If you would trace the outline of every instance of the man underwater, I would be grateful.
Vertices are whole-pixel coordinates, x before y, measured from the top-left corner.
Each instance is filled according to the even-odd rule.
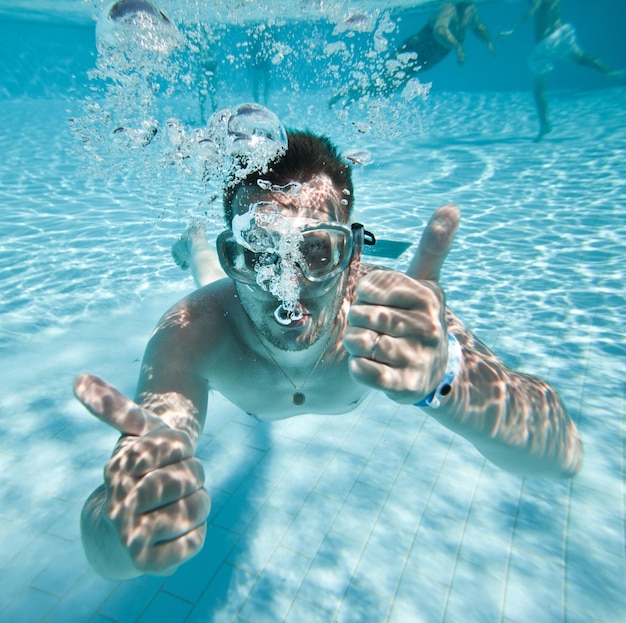
[[[457,206],[445,205],[433,213],[406,274],[360,263],[361,246],[369,240],[366,231],[349,220],[354,198],[351,171],[328,139],[305,132],[289,132],[287,151],[273,160],[266,172],[254,171],[224,189],[224,210],[228,228],[216,239],[220,262],[227,276],[195,290],[164,314],[146,347],[134,401],[96,377],[84,373],[75,380],[75,394],[91,413],[123,433],[104,472],[104,482],[86,501],[81,520],[83,545],[91,565],[103,576],[121,580],[145,573],[168,574],[203,548],[211,505],[201,462],[193,455],[207,415],[209,391],[215,390],[245,411],[266,422],[307,413],[338,414],[352,410],[374,388],[398,403],[420,407],[444,426],[468,439],[485,457],[506,470],[528,475],[570,477],[580,471],[583,443],[557,392],[540,378],[511,371],[465,328],[447,306],[438,279],[461,218]]]

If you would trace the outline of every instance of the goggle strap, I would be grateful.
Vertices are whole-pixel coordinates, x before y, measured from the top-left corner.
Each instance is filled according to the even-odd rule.
[[[364,229],[364,226],[360,223],[352,223],[351,227],[353,234],[353,241],[355,246],[361,248],[365,245],[372,246],[376,244],[376,239],[373,233],[369,231]]]

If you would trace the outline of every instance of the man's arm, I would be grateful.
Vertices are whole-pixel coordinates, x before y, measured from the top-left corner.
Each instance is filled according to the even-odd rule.
[[[87,558],[96,572],[109,579],[127,579],[145,573],[160,575],[172,573],[181,563],[198,553],[203,545],[206,532],[206,520],[210,510],[210,498],[204,487],[203,465],[193,457],[206,414],[207,383],[185,364],[189,361],[179,325],[172,320],[183,309],[179,306],[167,315],[151,339],[144,358],[136,402],[131,401],[105,382],[90,375],[80,375],[75,382],[75,395],[93,415],[123,433],[104,471],[104,483],[94,491],[85,503],[81,518],[81,536]]]
[[[499,37],[507,37],[512,35],[529,19],[534,16],[540,5],[543,0],[529,0],[530,5],[529,9],[525,12],[517,24],[511,29],[507,31],[503,31],[499,33]]]
[[[350,371],[357,380],[385,392],[389,397],[403,404],[414,404],[428,396],[444,377],[448,356],[448,332],[460,341],[463,355],[460,369],[451,384],[452,391],[442,399],[439,408],[427,408],[428,414],[450,429],[471,441],[485,457],[508,471],[532,475],[573,477],[582,465],[582,444],[577,430],[556,391],[541,379],[511,371],[465,328],[445,306],[444,296],[438,284],[439,273],[452,243],[459,221],[458,207],[449,205],[436,211],[424,232],[417,253],[406,274],[373,271],[361,280],[357,287],[358,300],[349,313],[350,328],[346,331],[344,342],[351,355]],[[374,361],[370,356],[375,338],[377,342]]]
[[[579,471],[582,465],[583,448],[579,434],[562,400],[554,388],[538,377],[510,370],[483,344],[465,328],[453,314],[447,311],[447,330],[459,340],[463,351],[462,366],[452,384],[452,390],[439,409],[426,409],[429,414],[445,426],[469,440],[486,458],[507,471],[533,476],[572,477]]]

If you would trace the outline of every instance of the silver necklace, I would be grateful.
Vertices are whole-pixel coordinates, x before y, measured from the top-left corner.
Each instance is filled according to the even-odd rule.
[[[332,325],[332,326],[324,348],[306,377],[299,387],[295,384],[275,358],[269,349],[264,343],[259,335],[257,335],[260,343],[265,350],[286,379],[293,387],[295,391],[291,394],[291,402],[297,406],[302,406],[306,401],[306,396],[302,391],[305,386],[323,358],[326,353],[337,323],[339,315],[338,315]]]

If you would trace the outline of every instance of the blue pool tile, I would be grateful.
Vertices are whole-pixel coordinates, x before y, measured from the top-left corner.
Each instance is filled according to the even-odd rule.
[[[550,623],[564,620],[564,595],[565,571],[563,562],[557,557],[545,557],[530,553],[524,550],[514,550],[512,555],[506,580],[503,614],[509,619],[517,623],[523,623],[530,621],[541,623]]]
[[[490,573],[504,578],[507,571],[512,545],[515,526],[515,518],[492,508],[474,503],[469,514],[464,526],[461,544],[459,550],[459,558]]]
[[[300,588],[304,581],[306,575],[312,564],[312,559],[304,556],[288,549],[280,545],[276,549],[261,575],[260,582],[266,575],[270,577],[277,587],[283,586],[289,593],[296,593]]]
[[[626,563],[623,550],[610,554],[593,546],[589,541],[568,545],[567,563],[565,574],[566,585],[565,590],[567,614],[569,618],[570,610],[595,618],[599,621],[623,621],[626,617],[626,592],[624,588],[624,579],[626,575]]]
[[[426,420],[426,417],[421,410],[414,406],[397,408],[386,427],[382,432],[379,443],[389,446],[395,447],[408,453],[419,436]]]
[[[165,592],[160,591],[141,616],[136,623],[155,623],[155,621],[166,621],[169,623],[181,623],[184,621],[191,610],[191,604]]]
[[[42,623],[72,623],[82,621],[89,621],[98,611],[104,602],[116,588],[117,583],[101,579],[90,570],[78,580],[48,614]]]
[[[378,519],[392,531],[396,529],[409,533],[413,533],[419,525],[420,521],[429,501],[433,487],[433,483],[415,478],[413,474],[401,471],[395,481],[392,489],[388,491]]]
[[[73,531],[67,529],[67,536],[63,535],[56,535],[72,541],[77,535],[78,524],[76,515],[71,516],[66,515],[72,506],[68,501],[56,498],[50,498],[45,501],[45,508],[36,509],[31,509],[28,519],[31,529],[35,532],[39,532],[45,530],[54,534],[50,527],[64,517],[69,529],[73,527]],[[51,474],[51,479],[56,477]]]
[[[267,472],[275,474],[287,474],[294,466],[305,448],[305,444],[292,439],[288,440],[280,436],[274,441],[271,451],[266,452],[257,465],[256,469],[263,473]]]
[[[328,437],[326,433],[322,434],[318,434],[308,441],[304,450],[301,456],[301,460],[305,466],[308,464],[315,470],[322,472],[335,456],[340,440],[334,440]]]
[[[351,491],[345,503],[339,511],[332,525],[334,531],[352,539],[363,541],[367,539],[379,515],[387,497],[387,492],[357,481]]]
[[[0,613],[0,620],[8,622],[22,622],[35,623],[44,619],[45,616],[57,602],[57,598],[49,594],[34,588],[28,587],[18,595]]]
[[[385,621],[391,606],[391,602],[389,598],[362,588],[351,584],[347,589],[337,614],[337,620],[347,623],[361,623],[364,621]]]
[[[523,485],[524,479],[516,475],[510,474],[498,468],[488,461],[485,461],[482,472],[477,485],[473,500],[473,504],[479,504],[509,515],[513,517],[517,517],[518,507]]]
[[[338,509],[338,501],[314,493],[309,496],[292,522],[282,540],[282,545],[297,552],[306,557],[311,557],[315,555],[331,526]]]
[[[301,460],[294,464],[279,482],[275,485],[268,498],[268,504],[274,507],[279,508],[294,515],[298,513],[316,483],[322,475],[324,466],[316,464],[312,465]]]
[[[4,589],[0,594],[0,607],[6,605],[6,601],[11,599],[11,593],[3,593],[9,587],[13,586],[19,581],[24,586],[33,583],[43,568],[49,565],[65,552],[70,545],[69,541],[41,533],[24,547],[13,551],[14,557],[0,572],[0,578]],[[2,547],[8,549],[8,545],[15,546],[14,542],[7,540]],[[20,592],[16,585],[16,593]]]
[[[85,558],[81,542],[78,538],[60,555],[56,558],[33,580],[32,585],[39,589],[60,597],[67,593],[72,586],[88,571],[88,564]]]
[[[374,400],[373,397],[367,397],[363,404],[363,418],[367,420],[375,420],[383,424],[387,424],[393,419],[399,408],[398,404],[389,399],[384,398]]]
[[[403,574],[391,607],[388,619],[388,623],[438,623],[442,621],[445,599],[448,593],[448,585],[438,583],[428,575],[421,575],[407,568]]]
[[[413,445],[408,452],[407,457],[402,469],[411,474],[417,479],[429,482],[434,482],[446,456],[451,437],[446,435],[443,437],[433,438],[430,431],[425,430],[425,426],[417,437]]]
[[[459,560],[456,564],[452,581],[450,585],[448,598],[445,603],[445,611],[443,619],[446,623],[456,623],[460,621],[468,623],[483,623],[501,620],[505,586],[505,577],[495,575],[483,568],[474,565],[463,560]]]
[[[377,592],[384,595],[394,595],[407,559],[412,544],[412,534],[403,533],[399,531],[390,530],[386,525],[376,524],[363,550],[352,579],[352,583],[371,592]]]
[[[565,535],[568,510],[566,506],[553,499],[551,502],[541,497],[524,495],[520,503],[515,529],[514,542],[514,547],[533,553],[540,553],[545,556],[564,558],[565,540],[562,535]]]
[[[253,587],[249,595],[238,614],[239,618],[244,621],[250,621],[250,623],[274,623],[277,621],[283,621],[289,610],[295,596],[295,591],[289,590],[285,587],[276,583],[266,575],[259,578],[259,579]]]
[[[253,448],[240,446],[228,455],[222,463],[211,473],[206,473],[208,488],[216,487],[223,491],[231,493],[235,491],[250,475],[254,471],[256,464],[264,457],[264,452],[258,450]]]
[[[252,525],[249,530],[239,541],[236,547],[232,549],[227,559],[230,563],[257,575],[262,573],[269,560],[292,524],[293,519],[291,515],[280,510],[267,507],[259,517],[259,525]]]
[[[135,623],[152,601],[164,582],[163,578],[147,576],[141,576],[118,584],[99,610],[100,614],[107,616],[121,623]]]
[[[257,580],[257,577],[224,563],[220,568],[218,572],[207,586],[203,594],[193,607],[184,623],[205,623],[209,621],[218,623],[235,621],[238,613]]]
[[[25,589],[27,577],[25,578],[20,567],[11,565],[0,570],[0,613]]]
[[[393,488],[393,486],[406,459],[406,450],[395,446],[386,442],[376,445],[370,454],[360,474],[358,474],[358,480],[365,484],[378,489],[389,491]]]
[[[365,417],[361,416],[350,430],[347,436],[337,445],[339,450],[352,455],[367,459],[380,441],[387,427],[379,422]]]
[[[326,535],[318,551],[307,570],[299,590],[298,597],[310,603],[315,604],[325,611],[334,612],[339,608],[361,555],[362,547],[361,543],[347,539],[341,535],[332,532]]]
[[[463,465],[462,459],[458,458],[447,458],[438,476],[436,486],[428,500],[428,510],[456,521],[464,522],[466,518],[473,500],[481,468],[474,466]]]
[[[301,417],[277,422],[273,424],[272,429],[276,435],[305,444],[310,443],[320,432],[327,423],[329,418],[312,415],[305,415]]]
[[[291,607],[282,623],[327,623],[334,620],[334,613],[324,610],[317,604],[298,598],[292,603]]]
[[[239,534],[243,533],[254,519],[265,502],[271,491],[271,483],[266,479],[250,474],[233,493],[218,512],[212,516],[212,524]]]
[[[623,450],[613,443],[608,447],[599,438],[602,434],[606,435],[608,444],[615,439],[619,428],[623,426],[620,422],[604,426],[604,434],[597,431],[590,432],[586,437],[590,440],[585,445],[585,453],[583,467],[576,479],[572,484],[572,502],[578,507],[594,502],[592,495],[609,496],[619,498],[624,496],[625,488],[625,481],[620,476],[620,465],[624,459]]]
[[[267,500],[266,507],[275,508],[289,514],[293,517],[299,512],[310,492],[309,486],[301,482],[297,483],[291,482],[286,478],[277,485],[271,492]]]
[[[579,486],[576,482],[572,489],[572,495],[567,528],[567,557],[572,553],[574,560],[581,560],[581,553],[586,552],[591,559],[600,559],[602,552],[610,553],[609,560],[613,560],[613,556],[623,555],[626,551],[626,541],[623,498],[607,494],[605,490],[594,490],[584,486]]]
[[[80,515],[84,501],[72,504],[61,514],[57,518],[51,517],[53,521],[46,529],[47,532],[72,542],[79,537],[80,529]]]
[[[357,419],[356,413],[351,413],[338,417],[326,417],[324,423],[308,441],[306,451],[314,460],[319,456],[323,460],[327,462],[331,460],[337,451],[343,444],[358,447],[358,439],[351,440],[355,422]],[[318,453],[322,448],[324,449],[318,456]]]
[[[451,580],[459,553],[460,542],[463,534],[463,524],[442,516],[426,512],[413,542],[407,561],[407,566],[415,572],[425,575],[442,584],[448,585]]]
[[[195,603],[206,589],[225,562],[230,552],[234,549],[238,549],[239,536],[231,532],[210,524],[208,528],[204,547],[198,554],[185,564],[181,565],[175,573],[164,581],[164,589],[184,600]]]
[[[352,487],[354,482],[361,472],[365,461],[360,457],[348,452],[338,451],[328,463],[316,484],[314,489],[317,494],[342,501],[346,498]]]

